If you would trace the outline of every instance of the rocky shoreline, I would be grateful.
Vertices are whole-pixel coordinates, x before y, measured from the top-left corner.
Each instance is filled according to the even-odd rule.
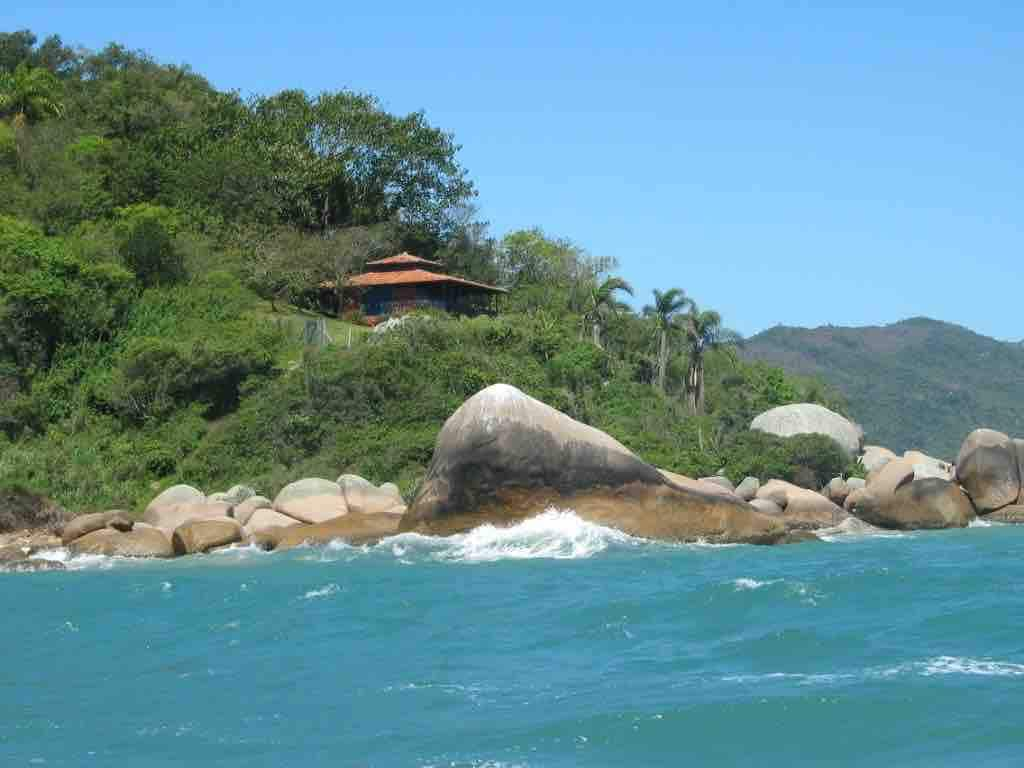
[[[757,418],[752,426],[758,429],[838,431],[842,447],[856,455],[867,473],[866,479],[837,477],[817,491],[777,479],[744,478],[736,485],[724,476],[693,479],[649,465],[610,436],[575,420],[510,386],[497,384],[479,392],[459,407],[442,428],[426,478],[408,507],[394,483],[375,484],[348,473],[335,479],[305,478],[284,486],[272,500],[244,484],[208,496],[188,484],[169,487],[150,502],[139,521],[121,509],[70,516],[51,501],[17,490],[5,492],[0,532],[0,571],[60,570],[63,564],[32,555],[64,546],[70,554],[172,559],[242,544],[273,551],[338,540],[359,545],[409,531],[442,536],[465,532],[483,524],[510,525],[554,507],[573,510],[580,518],[644,538],[676,542],[780,544],[817,540],[815,533],[853,519],[884,529],[908,530],[964,527],[977,517],[1009,523],[1024,522],[1024,442],[990,429],[978,429],[966,437],[955,462],[945,462],[911,450],[899,456],[880,446],[862,446],[859,430],[840,416],[814,405],[783,406]],[[808,413],[828,428],[805,424]]]

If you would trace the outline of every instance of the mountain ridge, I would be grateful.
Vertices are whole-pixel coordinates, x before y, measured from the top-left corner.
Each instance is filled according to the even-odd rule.
[[[898,451],[915,448],[946,458],[954,457],[965,434],[982,425],[1017,435],[1024,435],[1024,342],[998,341],[956,324],[925,317],[913,317],[886,325],[851,327],[825,325],[814,328],[775,326],[748,339],[741,354],[748,360],[760,360],[781,366],[790,372],[820,377],[843,393],[849,402],[851,414],[864,426],[867,442],[884,445]]]

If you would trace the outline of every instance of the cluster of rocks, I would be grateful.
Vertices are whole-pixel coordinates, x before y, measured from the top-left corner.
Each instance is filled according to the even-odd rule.
[[[343,475],[335,481],[318,478],[301,479],[281,489],[273,501],[246,486],[236,486],[226,492],[207,495],[188,484],[170,487],[151,501],[139,522],[120,510],[79,515],[63,526],[61,542],[74,554],[164,558],[201,553],[236,544],[252,543],[266,549],[293,547],[303,543],[345,538],[356,541],[394,534],[406,507],[398,488],[392,482],[377,486],[357,475]]]
[[[245,485],[207,496],[189,485],[172,486],[150,502],[140,522],[118,509],[60,520],[61,543],[74,553],[151,557],[193,554],[245,542],[273,550],[340,539],[354,544],[372,542],[404,530],[447,536],[487,524],[508,525],[552,508],[571,509],[583,519],[650,539],[688,542],[776,544],[815,539],[815,532],[855,520],[884,528],[919,529],[965,526],[977,515],[1009,522],[1024,522],[1024,442],[985,428],[969,434],[954,464],[912,450],[900,456],[879,446],[862,447],[860,429],[814,410],[810,421],[776,413],[759,424],[788,431],[823,428],[842,437],[866,469],[867,479],[837,477],[817,491],[777,479],[744,478],[736,485],[723,474],[694,479],[649,465],[605,433],[581,423],[510,386],[494,384],[468,400],[444,423],[426,476],[408,509],[394,484],[375,485],[356,475],[343,475],[335,481],[311,477],[286,485],[272,501]],[[25,563],[25,546],[16,562]]]

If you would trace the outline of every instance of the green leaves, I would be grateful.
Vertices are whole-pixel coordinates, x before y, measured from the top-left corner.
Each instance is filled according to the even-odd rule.
[[[0,115],[14,116],[16,124],[20,122],[34,123],[47,117],[61,117],[64,113],[61,83],[51,71],[38,67],[32,67],[26,62],[21,62],[12,72],[0,70]]]

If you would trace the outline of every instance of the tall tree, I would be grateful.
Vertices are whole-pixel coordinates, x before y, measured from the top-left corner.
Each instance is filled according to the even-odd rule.
[[[30,122],[36,122],[50,116],[60,117],[65,110],[61,100],[61,84],[55,75],[47,69],[31,67],[23,61],[11,72],[0,72],[0,115],[13,115],[15,128],[19,128]]]
[[[690,301],[690,311],[680,320],[687,342],[689,360],[686,384],[687,399],[691,414],[700,415],[704,413],[704,395],[705,389],[704,360],[707,352],[716,349],[734,349],[741,341],[739,334],[723,327],[720,314],[712,310],[701,311],[695,302]]]
[[[611,276],[599,284],[595,283],[591,285],[583,318],[584,327],[589,325],[592,331],[592,339],[595,346],[602,348],[601,334],[604,323],[609,315],[629,308],[616,298],[616,294],[622,292],[633,296],[633,290],[629,283],[622,278]]]
[[[654,304],[645,306],[642,313],[653,322],[654,331],[658,340],[657,376],[655,384],[661,391],[665,392],[665,384],[669,354],[669,346],[670,336],[679,330],[675,322],[678,314],[692,305],[692,301],[688,298],[683,290],[678,288],[673,288],[663,292],[657,289],[653,291],[655,300]]]

